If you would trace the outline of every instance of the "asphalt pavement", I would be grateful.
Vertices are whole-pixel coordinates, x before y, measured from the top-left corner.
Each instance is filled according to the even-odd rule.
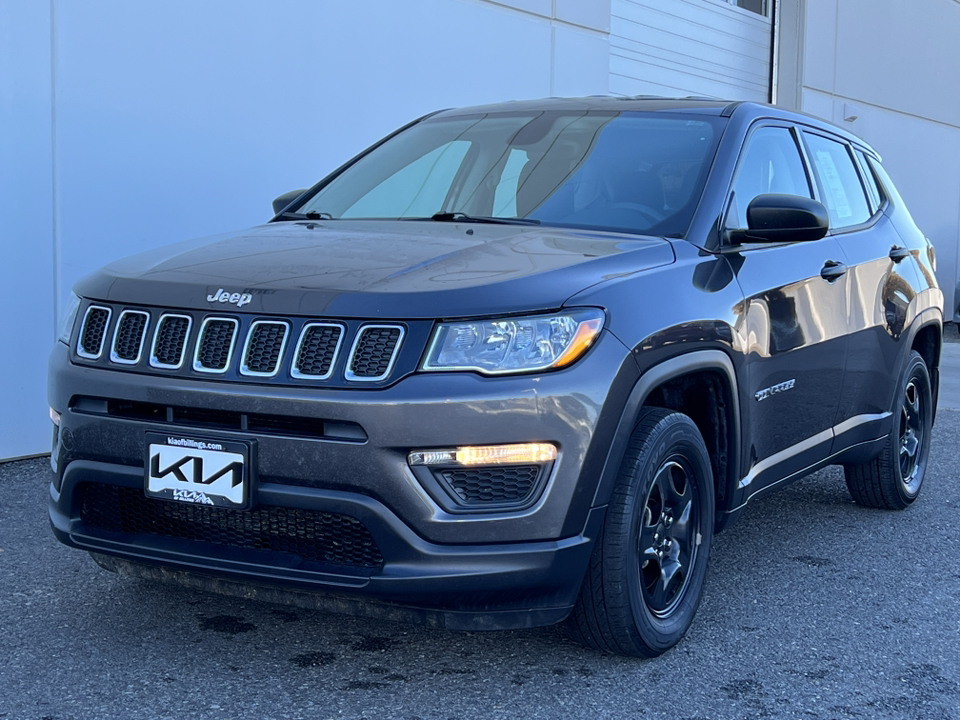
[[[828,468],[750,505],[739,523],[716,538],[703,602],[693,627],[680,645],[657,660],[643,661],[596,654],[570,641],[561,627],[516,632],[460,633],[327,614],[192,591],[119,576],[100,570],[85,553],[57,544],[46,523],[47,460],[37,459],[0,465],[0,718],[11,720],[246,718],[317,718],[443,720],[450,718],[667,718],[676,719],[801,718],[891,720],[960,720],[960,487],[956,452],[960,435],[960,344],[945,345],[940,405],[928,475],[920,499],[905,512],[869,511],[851,503],[839,468]]]

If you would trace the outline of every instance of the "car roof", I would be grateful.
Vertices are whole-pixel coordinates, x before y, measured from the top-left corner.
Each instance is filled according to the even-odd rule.
[[[596,95],[570,98],[553,97],[540,99],[512,101],[444,110],[430,114],[431,117],[447,117],[485,113],[554,111],[613,111],[682,113],[731,117],[734,113],[746,115],[751,119],[771,118],[801,123],[840,136],[879,157],[875,150],[862,139],[842,127],[800,111],[789,110],[768,104],[750,101],[733,101],[701,96],[675,97],[665,97],[646,95],[630,96]]]
[[[591,110],[664,112],[669,111],[690,112],[714,115],[721,115],[726,108],[735,103],[721,99],[700,97],[671,98],[652,96],[627,96],[597,95],[592,96],[568,98],[554,97],[532,100],[521,100],[445,110],[438,114],[449,115],[472,114],[490,112],[515,112],[553,110]]]

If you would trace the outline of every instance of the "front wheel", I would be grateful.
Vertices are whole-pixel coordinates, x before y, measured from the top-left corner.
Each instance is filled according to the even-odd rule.
[[[845,480],[854,502],[867,507],[903,510],[917,498],[924,478],[932,438],[933,410],[932,384],[926,364],[918,352],[911,351],[893,411],[894,427],[878,456],[867,463],[844,466]]]
[[[675,645],[689,628],[699,604],[707,568],[714,524],[714,497],[710,458],[697,426],[686,415],[661,409],[649,409],[641,416],[633,432],[607,512],[601,536],[597,538],[588,569],[571,621],[574,635],[587,646],[607,652],[629,656],[656,657]]]

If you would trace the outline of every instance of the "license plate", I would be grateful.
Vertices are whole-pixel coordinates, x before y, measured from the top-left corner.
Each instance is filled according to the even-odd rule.
[[[169,435],[147,433],[145,492],[147,496],[182,502],[234,508],[246,507],[249,499],[250,473],[250,447],[246,443],[191,436]]]

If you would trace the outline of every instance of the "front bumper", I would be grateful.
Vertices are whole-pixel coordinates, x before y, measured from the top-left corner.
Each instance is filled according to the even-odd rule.
[[[128,561],[141,568],[171,568],[180,573],[321,592],[330,596],[415,608],[450,628],[523,627],[559,621],[573,605],[605,509],[590,507],[628,391],[636,380],[637,368],[620,341],[605,332],[589,354],[572,368],[551,374],[488,379],[467,373],[411,375],[390,388],[367,391],[299,389],[122,373],[70,364],[67,348],[58,344],[51,359],[50,403],[61,416],[49,515],[57,538],[71,546]],[[245,549],[153,532],[118,532],[84,522],[83,487],[119,487],[143,494],[145,434],[149,432],[214,435],[225,440],[254,440],[257,446],[254,506],[339,514],[361,521],[382,553],[382,565],[371,570],[301,561],[294,555],[263,549]],[[454,446],[541,441],[556,443],[560,453],[536,502],[522,509],[502,512],[449,512],[417,479],[405,459],[411,450]],[[274,417],[304,418],[363,429],[366,439],[306,438],[279,432],[264,434],[227,429],[201,430],[155,417],[139,419],[92,411],[90,399],[181,408],[201,408],[208,414],[253,412]]]
[[[130,561],[133,565],[112,567],[147,576],[169,579],[218,591],[215,576],[273,589],[321,592],[337,609],[351,611],[350,601],[363,598],[367,614],[376,614],[371,608],[381,607],[381,614],[393,616],[407,608],[405,618],[457,629],[506,629],[548,624],[564,619],[574,604],[584,569],[603,518],[603,509],[593,509],[582,534],[562,540],[512,544],[442,546],[422,540],[378,501],[358,494],[266,484],[260,486],[260,499],[265,505],[341,514],[359,520],[370,532],[383,554],[384,566],[372,574],[359,569],[294,562],[290,556],[265,550],[238,551],[231,547],[149,534],[120,534],[86,526],[82,520],[78,488],[86,483],[143,489],[142,469],[88,461],[74,461],[65,468],[59,494],[51,485],[50,518],[55,536],[69,546]],[[176,568],[175,572],[160,572],[159,567]],[[315,599],[316,607],[326,607],[322,599]]]

